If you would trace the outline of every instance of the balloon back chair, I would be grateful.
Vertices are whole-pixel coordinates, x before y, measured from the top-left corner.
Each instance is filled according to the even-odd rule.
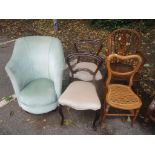
[[[74,54],[69,54],[66,59],[66,63],[67,62],[72,75],[71,78],[71,82],[64,92],[62,94],[59,99],[60,108],[59,111],[62,118],[61,122],[62,126],[64,122],[64,116],[62,110],[62,106],[65,106],[70,107],[76,110],[91,110],[96,111],[95,120],[94,118],[93,124],[93,128],[96,129],[96,122],[98,119],[100,115],[101,102],[100,101],[96,88],[96,82],[95,77],[102,66],[103,60],[99,57],[96,55],[88,53],[72,53]],[[98,62],[97,63],[96,67],[93,71],[88,68],[84,68],[73,70],[72,66],[70,64],[71,60],[76,59],[78,59],[80,56],[80,61],[84,60],[82,58],[86,59],[84,61],[94,60]],[[92,75],[93,76],[93,80],[88,82],[79,80],[74,76],[77,72],[83,72],[81,71],[87,72],[87,73]]]
[[[112,54],[107,57],[106,62],[107,67],[108,71],[108,77],[106,83],[106,97],[104,107],[104,113],[102,117],[101,126],[102,128],[103,123],[105,120],[107,116],[130,116],[133,118],[131,122],[131,124],[132,126],[137,116],[142,103],[140,99],[134,92],[132,89],[133,81],[134,76],[138,71],[140,67],[142,62],[142,58],[138,55],[135,55],[123,56],[115,54]],[[111,62],[113,59],[117,59],[120,61],[125,61],[134,60],[133,69],[129,71],[128,72],[124,71],[121,72],[117,70],[113,70],[111,67]],[[129,80],[129,84],[128,85],[113,83],[113,77],[117,77],[118,76],[123,78],[127,78]],[[110,107],[124,111],[124,113],[110,113],[109,111]],[[125,111],[130,111],[127,113],[125,113]]]
[[[23,109],[29,113],[38,114],[46,113],[55,109],[58,105],[58,99],[61,93],[63,73],[64,65],[65,63],[63,50],[61,42],[56,38],[44,36],[27,36],[29,37],[24,37],[16,40],[12,56],[5,68],[7,73],[9,76],[13,86],[19,105]]]

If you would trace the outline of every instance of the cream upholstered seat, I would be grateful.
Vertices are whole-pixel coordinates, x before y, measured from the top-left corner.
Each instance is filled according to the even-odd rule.
[[[79,81],[75,81],[71,83],[64,92],[59,99],[59,104],[63,105],[64,106],[68,106],[77,110],[95,110],[95,111],[101,108],[101,104],[97,94],[95,86],[91,83],[89,82]]]

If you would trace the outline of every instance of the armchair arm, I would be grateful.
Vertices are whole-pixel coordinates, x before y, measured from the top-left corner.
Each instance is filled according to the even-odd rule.
[[[5,68],[5,69],[10,79],[14,89],[16,96],[18,97],[20,90],[22,89],[21,86],[17,80],[17,79],[14,73],[8,66],[7,64]]]

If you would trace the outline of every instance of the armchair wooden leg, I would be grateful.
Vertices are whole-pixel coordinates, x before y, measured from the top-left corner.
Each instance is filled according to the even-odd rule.
[[[133,125],[138,115],[140,109],[136,109],[134,113],[134,116],[132,120],[131,125],[133,128]]]
[[[104,123],[108,113],[110,106],[108,104],[106,107],[105,105],[104,113],[101,120],[101,127],[102,129],[104,125],[102,124]]]
[[[97,128],[96,125],[96,121],[99,119],[100,115],[100,110],[97,110],[95,114],[95,118],[93,122],[93,128],[96,132]]]
[[[61,117],[61,125],[65,124],[64,123],[64,117],[62,109],[62,107],[63,106],[59,105],[59,113]]]

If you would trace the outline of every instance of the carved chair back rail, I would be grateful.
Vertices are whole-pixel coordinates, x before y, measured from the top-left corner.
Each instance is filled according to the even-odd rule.
[[[142,61],[142,58],[138,55],[133,55],[123,56],[115,54],[111,54],[113,55],[108,56],[106,60],[107,67],[108,71],[108,78],[106,82],[106,88],[109,85],[113,75],[116,76],[130,76],[129,83],[130,88],[133,84],[133,78],[139,69],[141,65]],[[133,70],[125,72],[114,71],[111,67],[111,61],[115,58],[116,58],[120,60],[120,61],[127,60],[125,61],[133,59],[138,61],[136,66],[133,69]]]
[[[74,54],[69,54],[66,58],[66,63],[68,64],[69,68],[70,72],[71,70],[71,74],[72,76],[70,77],[74,78],[74,74],[80,71],[86,71],[90,73],[92,76],[93,74],[93,81],[96,79],[94,79],[96,74],[102,65],[104,61],[103,59],[95,54],[89,53],[72,53]],[[97,61],[97,67],[95,71],[93,72],[94,71],[87,69],[89,68],[80,68],[73,70],[73,66],[71,66],[70,62],[72,59],[81,58],[79,57],[88,58],[92,58],[92,59]]]
[[[74,43],[74,47],[76,51],[77,52],[84,51],[88,51],[88,48],[90,50],[90,53],[93,53],[98,55],[101,51],[103,47],[102,41],[99,39],[94,39],[96,40],[92,39],[87,39],[83,40],[80,40]],[[83,48],[84,45],[84,50]],[[91,51],[90,49],[89,48],[91,48]],[[92,49],[93,48],[93,51]]]

